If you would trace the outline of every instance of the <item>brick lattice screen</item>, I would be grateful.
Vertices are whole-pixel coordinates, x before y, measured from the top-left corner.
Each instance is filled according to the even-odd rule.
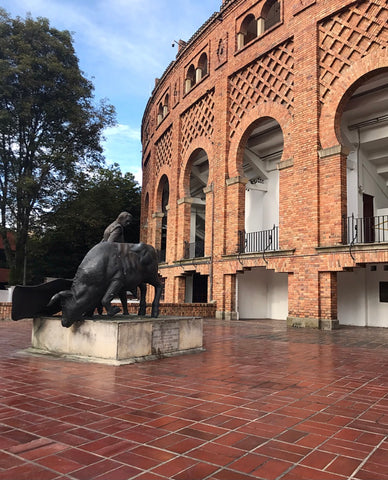
[[[381,48],[388,45],[388,31],[386,27],[388,20],[388,5],[378,5],[376,0],[370,0],[360,4],[353,5],[319,24],[319,54],[320,76],[320,99],[323,104],[329,93],[338,79],[343,76],[345,71],[359,59]]]

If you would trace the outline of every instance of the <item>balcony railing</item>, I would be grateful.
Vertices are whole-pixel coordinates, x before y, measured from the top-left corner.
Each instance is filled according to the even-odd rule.
[[[350,244],[373,243],[379,243],[388,242],[388,215],[383,215],[371,217],[365,217],[357,218],[353,215],[349,217],[343,216],[343,244]]]
[[[196,258],[205,256],[204,255],[204,240],[198,240],[195,242],[190,243],[186,241],[184,243],[184,259]]]
[[[275,251],[279,249],[279,227],[274,225],[272,229],[246,233],[245,231],[239,231],[239,244],[238,248],[240,253],[250,253],[271,251]]]

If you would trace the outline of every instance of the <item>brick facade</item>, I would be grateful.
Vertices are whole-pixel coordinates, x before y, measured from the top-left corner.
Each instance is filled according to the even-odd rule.
[[[177,56],[158,81],[146,107],[142,123],[143,173],[141,240],[161,248],[162,228],[167,229],[165,262],[160,264],[160,272],[165,280],[164,302],[196,311],[188,296],[188,285],[194,285],[190,291],[194,296],[203,276],[207,279],[207,302],[215,307],[216,316],[227,319],[239,317],[238,292],[240,275],[253,269],[287,275],[288,321],[290,325],[332,328],[338,320],[337,273],[388,262],[388,242],[360,242],[350,251],[343,220],[349,213],[347,186],[347,158],[349,151],[341,129],[342,115],[349,111],[349,101],[355,101],[354,93],[367,82],[385,73],[388,80],[388,8],[385,0],[352,1],[322,0],[226,0],[221,7],[187,42],[181,42]],[[270,184],[271,175],[278,180],[278,205],[275,216],[279,234],[279,245],[269,251],[241,251],[241,234],[246,228],[246,192],[251,183],[261,196],[259,182]],[[248,148],[269,118],[282,135],[282,151],[276,162],[277,173],[268,167],[267,178],[249,178],[245,164],[250,153]],[[195,207],[203,229],[203,254],[185,256],[185,242],[190,244]],[[244,44],[245,27],[251,17],[256,21],[252,37]],[[164,212],[161,197],[168,184],[168,205]],[[194,193],[196,182],[203,187],[203,194]],[[258,159],[255,165],[269,164]],[[201,163],[200,155],[206,155],[206,161]],[[268,195],[270,186],[261,189]]]

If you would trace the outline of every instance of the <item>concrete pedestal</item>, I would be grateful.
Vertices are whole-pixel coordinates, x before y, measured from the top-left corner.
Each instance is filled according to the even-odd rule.
[[[37,354],[52,354],[58,356],[93,362],[115,365],[127,364],[169,356],[203,351],[203,319],[196,317],[167,317],[155,318],[131,316],[109,318],[101,316],[74,324],[71,328],[66,328],[61,325],[61,317],[49,317],[37,318],[33,319],[32,346],[28,351]]]

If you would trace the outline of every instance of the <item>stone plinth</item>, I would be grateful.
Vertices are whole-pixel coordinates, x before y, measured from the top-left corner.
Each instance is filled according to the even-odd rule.
[[[61,325],[61,317],[49,317],[35,318],[33,322],[32,339],[32,347],[27,351],[37,354],[52,354],[58,356],[94,362],[119,365],[160,358],[167,356],[203,351],[203,319],[196,317],[165,317],[155,318],[132,316],[110,318],[99,316],[92,320],[88,319],[75,324],[71,328],[66,328]]]

